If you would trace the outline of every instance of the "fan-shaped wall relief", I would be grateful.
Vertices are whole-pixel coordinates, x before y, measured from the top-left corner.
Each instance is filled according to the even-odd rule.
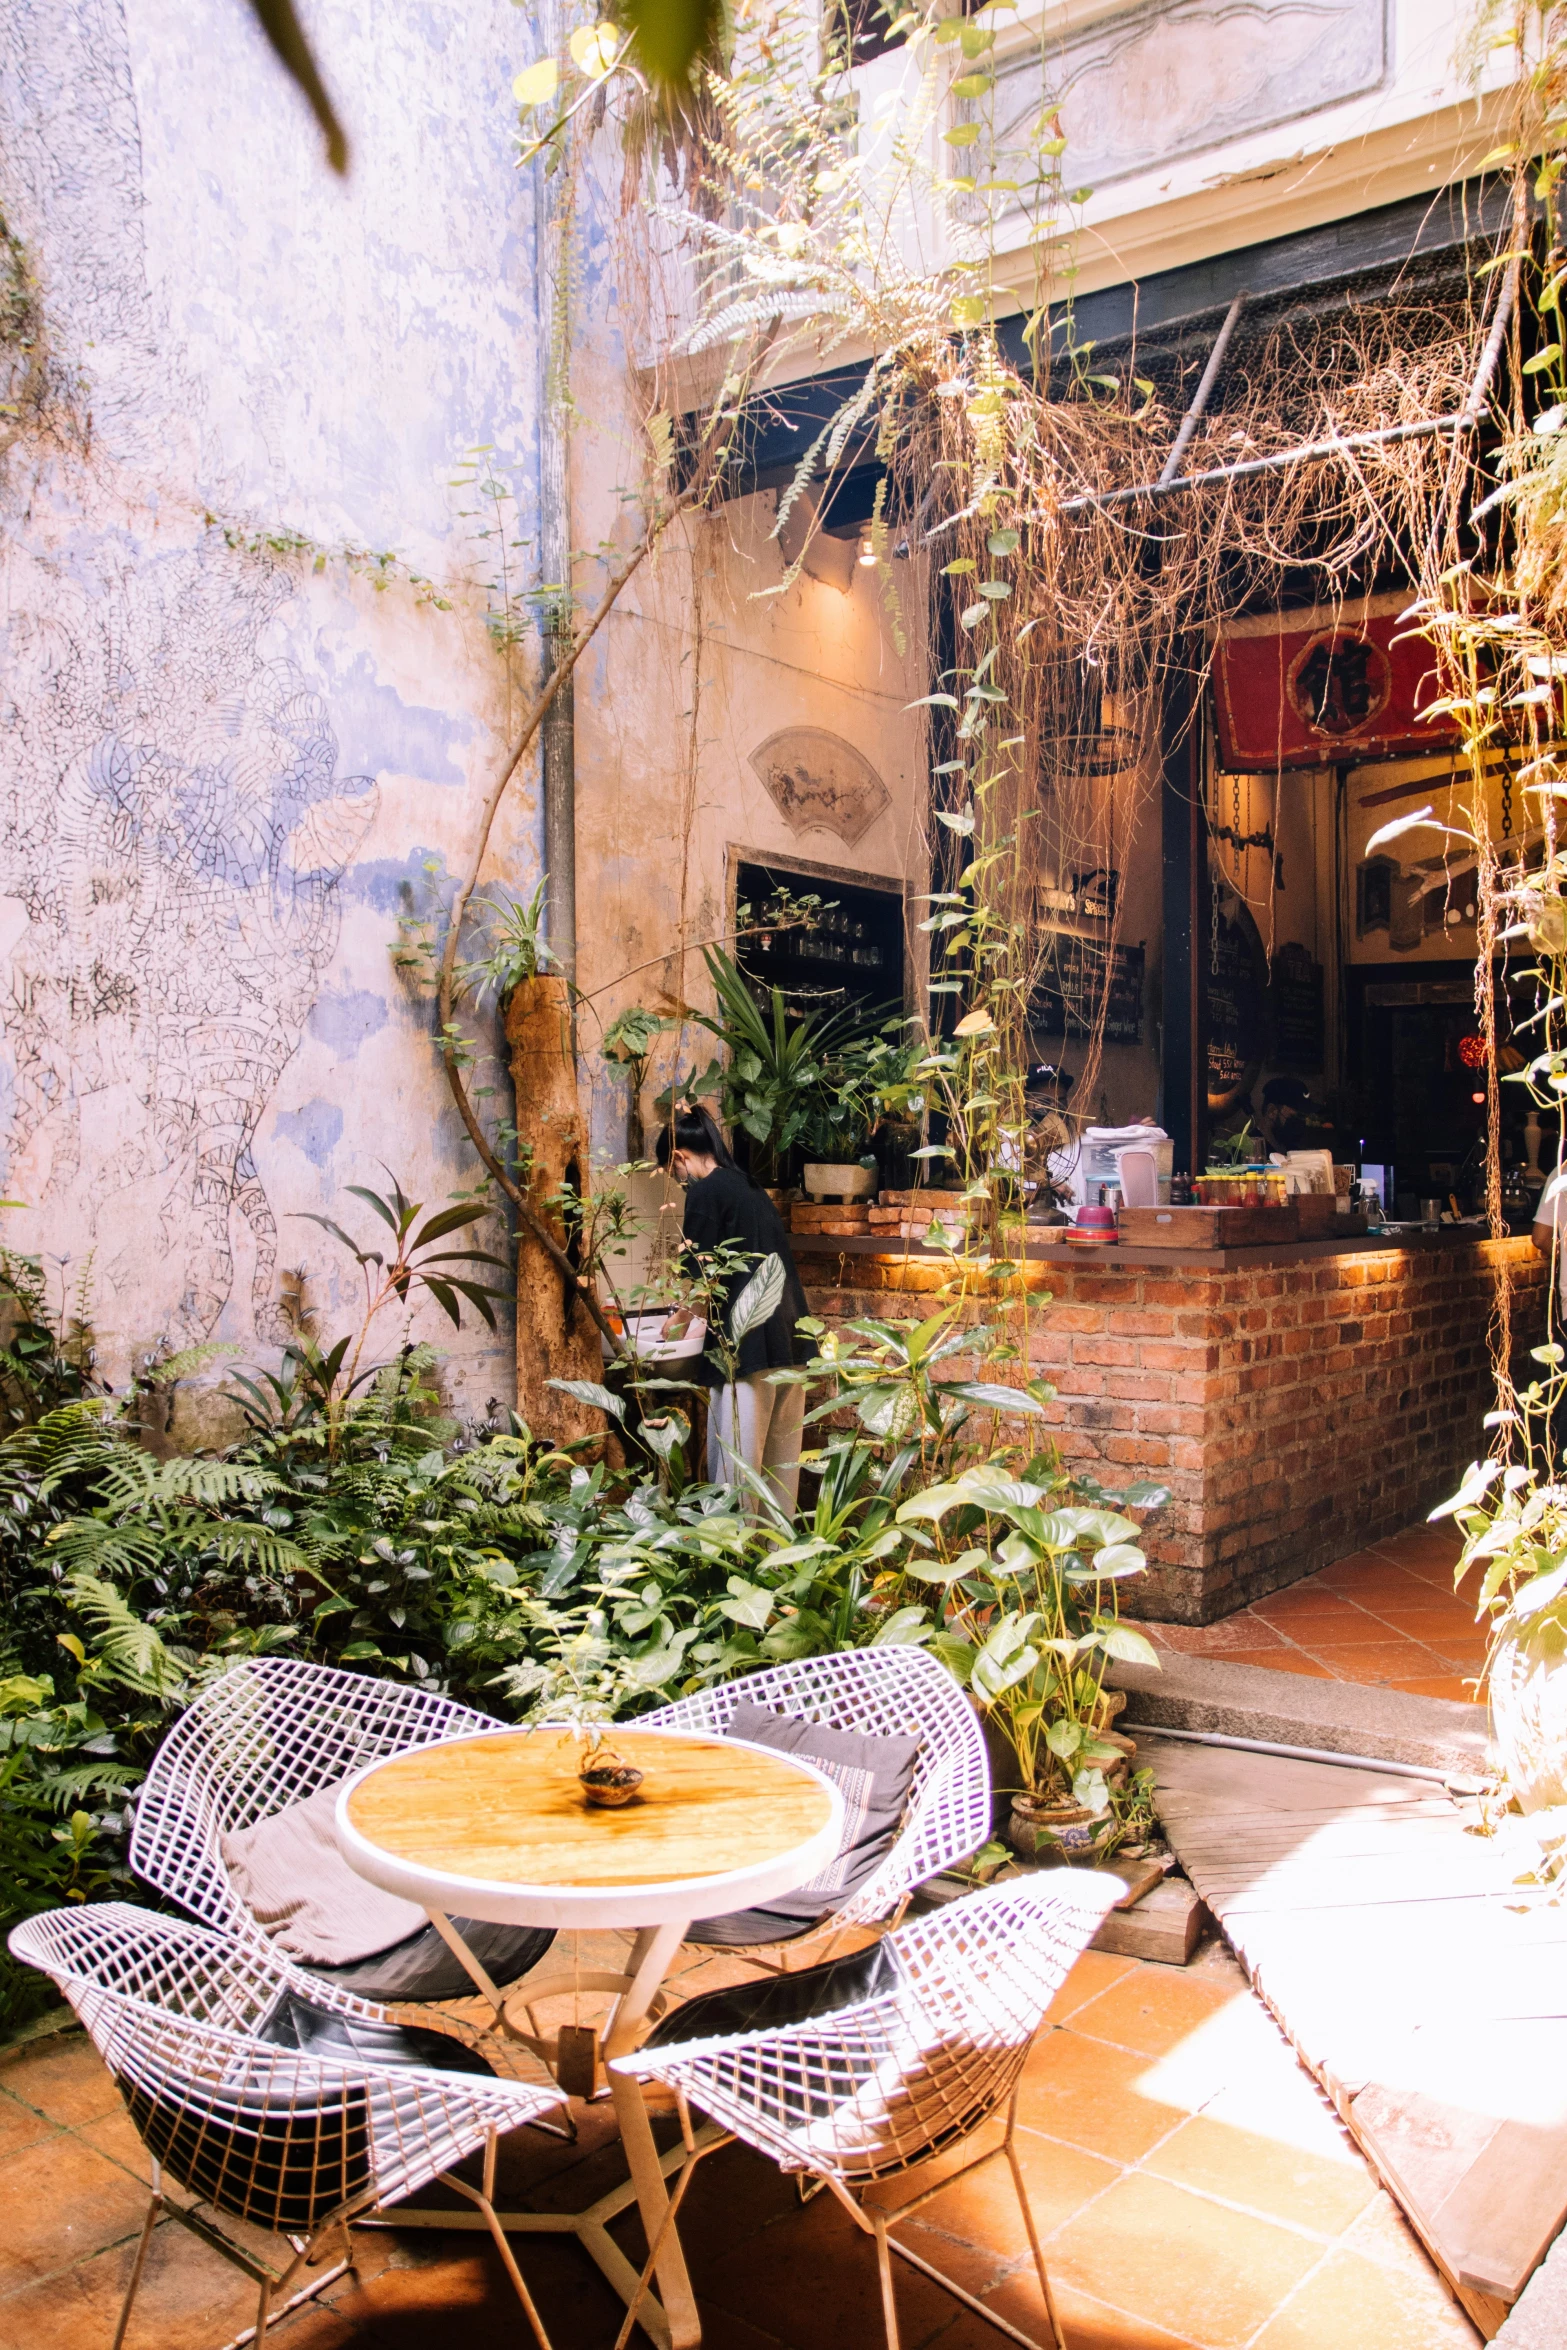
[[[890,804],[890,794],[871,763],[847,741],[822,728],[793,726],[776,732],[750,754],[750,763],[790,827],[798,834],[823,828],[853,846]]]

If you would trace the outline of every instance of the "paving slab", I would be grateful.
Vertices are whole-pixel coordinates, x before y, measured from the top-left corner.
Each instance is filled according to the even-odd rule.
[[[1161,1819],[1172,1847],[1260,1993],[1403,2209],[1483,2336],[1493,2338],[1567,2220],[1567,2026],[1559,1991],[1567,1961],[1567,1917],[1522,1903],[1506,1847],[1477,1831],[1478,1815],[1431,1781],[1167,1739],[1140,1730],[1138,1756],[1155,1770]]]
[[[1483,1775],[1488,1768],[1488,1720],[1479,1708],[1453,1701],[1214,1658],[1167,1653],[1159,1667],[1113,1664],[1106,1678],[1129,1693],[1123,1726],[1134,1731],[1160,1726],[1198,1730],[1469,1775]]]

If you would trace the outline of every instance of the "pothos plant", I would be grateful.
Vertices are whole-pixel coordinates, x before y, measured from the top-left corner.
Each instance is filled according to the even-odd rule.
[[[1147,1637],[1119,1618],[1118,1587],[1146,1570],[1137,1522],[1125,1511],[1157,1507],[1168,1497],[1164,1488],[1143,1483],[1085,1504],[1069,1496],[1082,1487],[1042,1458],[1021,1478],[984,1463],[910,1497],[896,1512],[899,1525],[935,1528],[938,1538],[905,1563],[908,1578],[936,1592],[934,1646],[1004,1736],[1017,1766],[1017,1792],[1108,1816],[1112,1807],[1106,1771],[1122,1758],[1123,1748],[1107,1739],[1105,1671],[1111,1660],[1157,1665],[1157,1655]]]

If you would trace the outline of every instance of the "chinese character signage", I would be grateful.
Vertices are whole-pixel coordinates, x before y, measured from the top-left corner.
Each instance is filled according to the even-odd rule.
[[[1406,618],[1411,596],[1397,591],[1326,606],[1246,618],[1221,630],[1215,649],[1214,677],[1220,766],[1229,771],[1252,772],[1324,766],[1446,750],[1459,738],[1451,716],[1426,720],[1420,713],[1441,697],[1433,648]]]

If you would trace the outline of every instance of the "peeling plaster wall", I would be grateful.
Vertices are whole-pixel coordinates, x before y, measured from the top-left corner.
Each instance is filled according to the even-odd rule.
[[[595,1023],[635,1000],[667,1011],[712,1005],[700,954],[661,954],[685,917],[691,944],[724,933],[733,896],[732,867],[746,854],[924,889],[924,714],[907,706],[928,691],[919,610],[924,587],[913,567],[899,564],[907,649],[899,654],[876,573],[853,565],[848,591],[803,575],[779,594],[786,567],[774,538],[775,498],[769,493],[732,502],[690,526],[611,618],[578,677],[579,978],[595,1004],[581,1034],[594,1071],[594,1145],[616,1159],[624,1152],[625,1084],[591,1057]],[[792,822],[759,777],[751,756],[776,733],[794,727],[820,728],[853,748],[885,787],[885,805],[856,840],[819,821]],[[711,1039],[693,1028],[663,1053],[659,1072],[706,1064]],[[578,544],[596,536],[592,494],[578,494]],[[806,885],[831,898],[831,881]]]
[[[319,0],[309,16],[355,148],[346,186],[325,172],[317,134],[246,12],[228,0],[13,0],[0,19],[0,200],[39,285],[53,387],[45,432],[12,447],[0,479],[0,795],[0,1155],[7,1243],[63,1261],[67,1286],[91,1263],[93,1315],[111,1377],[150,1342],[221,1339],[262,1357],[279,1339],[279,1269],[303,1265],[323,1333],[344,1327],[356,1308],[356,1270],[304,1213],[370,1221],[344,1184],[384,1185],[383,1160],[425,1199],[473,1179],[430,1043],[431,1011],[400,984],[387,955],[399,911],[459,861],[527,677],[509,680],[483,626],[485,558],[450,484],[469,446],[486,443],[534,477],[534,332],[528,180],[514,170],[508,92],[523,40],[508,0],[472,0],[460,11],[393,0]],[[334,547],[394,548],[453,599],[443,614],[409,588],[245,543],[284,529]],[[510,1390],[509,1341],[451,1329],[426,1302],[415,1333],[451,1343],[453,1395],[470,1409]],[[514,794],[499,848],[514,879],[537,877],[536,806],[530,784]]]

